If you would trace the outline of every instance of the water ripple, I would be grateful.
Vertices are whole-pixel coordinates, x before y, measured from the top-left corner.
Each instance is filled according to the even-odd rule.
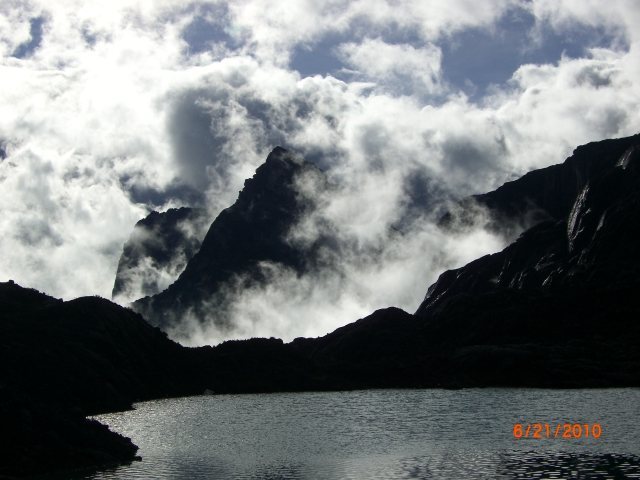
[[[132,438],[140,447],[142,461],[90,475],[78,475],[77,479],[272,479],[479,479],[556,478],[597,479],[640,478],[640,450],[639,443],[640,389],[595,390],[472,389],[455,391],[431,390],[382,390],[315,393],[204,396],[140,403],[134,411],[100,416],[111,428]],[[600,422],[604,429],[601,439],[559,440],[515,440],[512,434],[513,422]]]

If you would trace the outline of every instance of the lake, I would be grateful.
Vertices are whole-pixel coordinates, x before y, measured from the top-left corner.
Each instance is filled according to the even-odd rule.
[[[141,461],[95,474],[76,477],[85,479],[371,479],[552,478],[640,478],[640,389],[581,390],[497,389],[465,389],[461,390],[378,390],[337,392],[202,396],[138,403],[134,411],[96,416],[116,431],[130,437],[140,448]],[[514,423],[522,423],[521,438],[514,438]],[[582,438],[561,438],[568,422],[569,434]],[[531,428],[526,439],[526,425],[538,422],[543,425]],[[535,430],[540,430],[540,439],[531,438]]]

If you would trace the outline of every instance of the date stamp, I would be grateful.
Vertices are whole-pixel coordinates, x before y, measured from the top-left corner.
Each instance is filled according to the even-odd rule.
[[[516,439],[528,438],[535,439],[574,439],[589,438],[598,439],[602,436],[603,430],[601,423],[556,423],[552,424],[546,423],[515,423],[513,427],[513,437]]]

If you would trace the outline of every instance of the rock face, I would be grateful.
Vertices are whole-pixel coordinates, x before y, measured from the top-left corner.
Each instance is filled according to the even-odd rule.
[[[496,191],[476,197],[500,217],[512,220],[526,215],[533,209],[544,219],[523,233],[516,241],[501,252],[478,259],[462,268],[446,272],[431,287],[416,314],[424,318],[444,301],[448,302],[457,295],[481,294],[510,290],[551,292],[557,289],[573,287],[588,288],[608,288],[627,285],[640,279],[640,248],[636,240],[640,231],[640,135],[629,138],[599,142],[580,147],[562,164],[529,173],[519,180],[506,184]]]
[[[160,213],[154,211],[136,224],[130,237],[125,244],[119,261],[112,294],[113,299],[121,303],[128,303],[142,297],[159,293],[172,283],[184,269],[188,262],[199,249],[204,232],[207,217],[205,209],[195,209],[183,207]]]
[[[631,152],[640,141],[640,134],[631,137],[594,142],[577,147],[571,156],[562,163],[529,172],[517,180],[506,183],[494,191],[472,197],[479,204],[488,208],[492,214],[495,222],[506,223],[513,221],[531,224],[546,220],[566,220],[578,196],[586,186],[598,181],[616,166],[626,154]]]
[[[182,318],[186,315],[195,320],[212,322],[222,328],[227,327],[224,311],[228,294],[239,288],[245,288],[259,284],[265,280],[265,265],[274,265],[302,273],[314,263],[323,240],[319,240],[311,245],[301,245],[287,239],[290,230],[304,214],[313,207],[313,203],[298,187],[298,183],[302,178],[313,181],[315,185],[322,185],[325,180],[323,175],[316,167],[295,157],[278,146],[269,155],[265,163],[257,169],[253,178],[246,180],[243,189],[234,205],[222,211],[210,227],[197,254],[193,256],[178,279],[164,291],[154,296],[140,299],[131,306],[144,315],[148,321],[165,329],[178,328]]]

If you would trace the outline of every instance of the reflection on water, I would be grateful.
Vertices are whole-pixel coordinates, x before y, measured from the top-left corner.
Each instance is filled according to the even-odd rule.
[[[88,479],[126,479],[145,478],[168,479],[346,479],[577,478],[640,478],[640,389],[594,390],[474,389],[453,391],[433,390],[385,390],[344,392],[205,396],[140,403],[134,411],[98,417],[113,429],[131,437],[139,447],[143,461],[79,478]],[[513,439],[512,429],[515,422],[572,423],[601,423],[604,434],[598,439]]]
[[[508,478],[538,479],[549,478],[565,479],[569,478],[600,479],[604,478],[615,479],[640,478],[640,457],[633,455],[569,453],[563,452],[558,452],[542,454],[535,452],[504,455],[498,469],[500,474]]]
[[[225,479],[230,478],[258,480],[271,479],[303,479],[324,478],[357,479],[413,479],[420,480],[443,479],[594,479],[640,479],[640,457],[631,455],[554,453],[520,452],[504,452],[500,454],[472,455],[456,458],[452,454],[437,459],[430,456],[394,459],[390,458],[388,462],[346,462],[338,468],[327,469],[325,465],[310,466],[290,465],[271,465],[257,466],[253,472],[234,471],[196,459],[184,461],[159,462],[152,467],[139,465],[115,468],[93,475],[82,477],[88,479],[161,478]]]

